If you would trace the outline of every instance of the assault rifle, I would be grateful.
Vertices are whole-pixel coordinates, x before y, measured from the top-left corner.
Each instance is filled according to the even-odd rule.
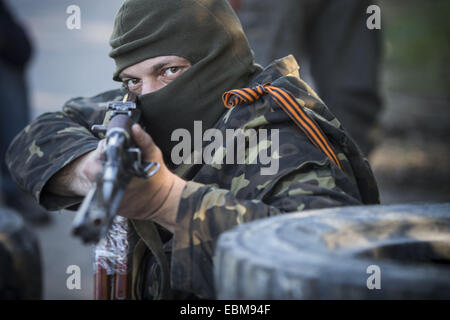
[[[120,283],[126,283],[127,268],[128,246],[127,231],[128,221],[116,215],[127,186],[133,177],[148,178],[155,174],[160,169],[160,164],[156,162],[144,163],[140,149],[136,147],[131,135],[131,126],[139,121],[140,110],[136,108],[135,94],[126,94],[123,101],[113,101],[108,104],[110,119],[108,126],[95,125],[90,129],[94,132],[104,134],[106,139],[102,155],[103,167],[102,172],[98,176],[93,188],[88,192],[79,209],[73,222],[73,234],[79,237],[86,243],[98,243],[101,239],[101,243],[97,245],[95,263],[96,267],[95,282],[95,299],[115,299],[126,298],[127,286],[123,287]]]

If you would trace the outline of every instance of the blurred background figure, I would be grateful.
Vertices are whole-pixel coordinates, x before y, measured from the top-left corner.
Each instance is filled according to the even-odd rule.
[[[23,193],[17,188],[9,174],[4,159],[6,151],[10,143],[17,134],[29,123],[30,117],[30,113],[28,101],[28,94],[25,81],[25,69],[32,55],[32,46],[28,37],[25,31],[15,20],[3,0],[0,0],[0,99],[1,103],[0,116],[0,135],[1,179],[0,181],[3,203],[7,206],[14,209],[24,217],[26,221],[35,224],[44,224],[50,221],[50,217],[48,213],[35,204],[31,197]]]
[[[33,56],[27,65],[26,76],[29,96],[30,118],[32,119],[46,112],[60,111],[65,101],[78,96],[91,96],[120,86],[112,80],[114,61],[107,56],[110,50],[109,39],[112,29],[115,15],[124,0],[41,0],[37,1],[21,0],[6,1],[8,9],[16,20],[25,28],[33,46]],[[93,280],[92,247],[84,245],[80,240],[71,236],[71,228],[75,213],[70,211],[50,212],[51,224],[29,225],[30,229],[37,235],[41,249],[42,273],[42,299],[93,299]],[[73,5],[80,7],[81,19],[81,29],[69,29],[66,22],[72,14],[68,8]],[[70,266],[80,267],[80,288],[68,288],[67,281],[72,274],[68,272]],[[2,99],[2,121],[5,113]],[[0,264],[0,276],[3,271]],[[26,122],[20,130],[28,124]]]
[[[37,236],[25,223],[22,217],[13,210],[0,206],[0,300],[23,300],[38,299],[42,298],[43,287],[41,257],[40,248]]]
[[[375,143],[373,135],[382,108],[379,87],[379,72],[381,57],[381,39],[379,30],[369,30],[366,26],[367,14],[365,9],[375,1],[357,0],[342,0],[338,1],[324,0],[230,0],[230,3],[238,14],[255,55],[256,61],[264,66],[276,59],[293,54],[300,66],[300,76],[317,91],[319,95],[355,140],[366,155],[372,151]]]
[[[4,205],[0,201],[0,300],[9,299],[41,299],[43,290],[42,270],[40,249],[37,234],[25,224],[25,220],[34,224],[42,224],[49,221],[49,214],[37,206],[30,197],[22,193],[13,182],[6,167],[4,156],[8,146],[18,132],[24,128],[29,122],[29,110],[24,70],[31,56],[32,50],[30,42],[25,32],[16,22],[8,10],[4,2],[0,0],[0,124],[0,157],[1,161],[0,172],[1,199]]]

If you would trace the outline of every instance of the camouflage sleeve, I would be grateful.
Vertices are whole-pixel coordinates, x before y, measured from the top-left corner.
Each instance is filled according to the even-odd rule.
[[[106,114],[105,102],[115,99],[120,99],[120,90],[112,90],[90,98],[77,98],[69,100],[63,107],[61,112],[47,113],[43,114],[33,121],[23,130],[18,134],[9,147],[6,157],[6,162],[13,178],[19,187],[26,192],[32,194],[39,204],[49,210],[57,210],[69,207],[81,201],[79,197],[65,197],[57,196],[46,191],[44,187],[52,176],[72,161],[84,154],[96,148],[99,140],[90,130],[91,126],[96,123],[102,123]]]
[[[286,174],[274,184],[262,199],[243,200],[236,197],[235,192],[191,181],[187,185],[183,191],[177,218],[177,229],[174,236],[172,256],[171,275],[172,286],[177,289],[194,293],[202,297],[209,298],[214,297],[213,284],[213,259],[216,242],[221,233],[239,224],[287,212],[299,211],[308,209],[349,205],[360,205],[360,201],[349,194],[341,182],[347,179],[342,171],[337,169],[328,162],[322,163],[309,163]]]

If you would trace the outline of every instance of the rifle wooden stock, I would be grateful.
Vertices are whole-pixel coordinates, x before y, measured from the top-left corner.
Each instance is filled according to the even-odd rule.
[[[116,273],[114,276],[114,286],[113,299],[116,300],[123,300],[130,299],[129,281],[129,277],[128,274],[122,274]]]
[[[96,272],[94,275],[94,299],[97,300],[110,300],[111,298],[111,276],[107,274],[107,270],[106,270],[99,265],[97,265]]]
[[[114,273],[113,275],[108,275],[106,270],[99,266],[98,266],[95,274],[94,275],[94,300],[124,300],[131,299],[130,280],[129,275],[127,274]]]

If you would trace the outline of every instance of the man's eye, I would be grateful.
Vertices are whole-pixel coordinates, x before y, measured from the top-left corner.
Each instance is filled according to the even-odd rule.
[[[140,84],[140,80],[138,79],[130,79],[125,81],[128,88],[130,88],[130,89],[135,87],[139,85]]]
[[[181,68],[179,67],[171,67],[166,69],[165,70],[165,75],[170,76],[174,75],[179,71],[180,71]]]

